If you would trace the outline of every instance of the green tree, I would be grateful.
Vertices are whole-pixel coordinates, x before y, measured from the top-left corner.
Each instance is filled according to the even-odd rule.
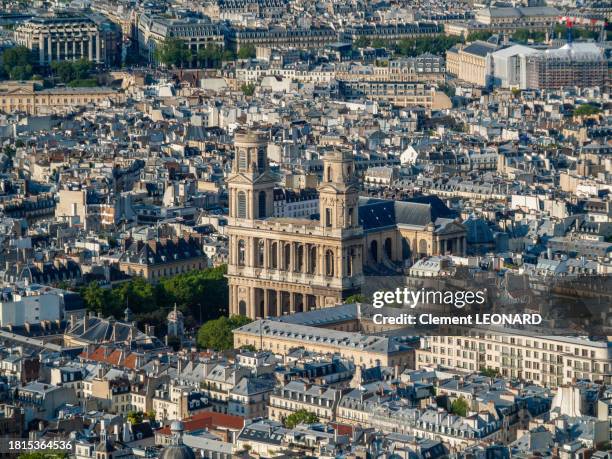
[[[251,96],[254,94],[255,90],[255,85],[253,84],[244,84],[241,86],[241,90],[245,96]]]
[[[574,109],[573,114],[575,116],[591,116],[597,114],[601,112],[601,109],[593,105],[589,104],[583,104]]]
[[[170,67],[177,67],[182,68],[190,63],[192,59],[192,54],[188,46],[182,39],[172,38],[166,40],[157,47],[155,51],[155,59],[160,62]]]
[[[36,60],[33,52],[26,47],[22,45],[4,49],[1,60],[3,73],[9,76],[10,79],[17,80],[26,80],[32,77]]]
[[[530,41],[539,42],[543,42],[546,37],[546,33],[538,31],[534,31],[527,29],[517,29],[512,36],[513,40],[518,42],[522,42],[524,43]]]
[[[90,282],[82,291],[81,295],[88,310],[107,316],[116,314],[117,310],[117,306],[113,297],[112,291],[110,289],[101,287],[97,281]]]
[[[469,409],[469,405],[465,398],[461,397],[452,402],[451,405],[451,413],[463,417],[467,416],[468,411]]]
[[[300,424],[311,424],[319,422],[319,419],[316,414],[309,411],[305,409],[301,409],[288,416],[284,419],[284,426],[291,429],[295,427]]]
[[[439,55],[443,54],[453,46],[462,41],[462,38],[457,36],[441,36],[428,37],[424,37],[413,39],[402,39],[397,42],[394,49],[395,53],[404,56],[409,56],[414,57],[427,52]]]
[[[156,417],[156,412],[153,410],[151,410],[146,413],[146,417],[149,421],[154,422]]]
[[[237,328],[252,322],[249,318],[243,316],[233,315],[228,318],[224,316],[217,319],[211,320],[202,325],[197,334],[197,342],[200,347],[206,349],[213,349],[219,351],[232,349],[234,348],[232,331]]]
[[[23,453],[18,456],[18,459],[66,459],[69,457],[67,452],[59,451],[35,451],[37,452],[32,451],[32,452]]]
[[[367,302],[369,300],[364,295],[360,294],[353,294],[355,295],[351,295],[344,300],[344,304],[361,303]]]
[[[93,311],[107,317],[111,315],[122,319],[124,311],[128,305],[134,316],[134,320],[141,324],[146,323],[161,329],[165,326],[165,319],[170,309],[175,305],[186,315],[186,319],[198,323],[217,318],[227,310],[228,302],[228,292],[225,266],[200,270],[195,270],[162,279],[157,284],[153,284],[140,277],[136,277],[113,288],[104,288],[96,282],[91,282],[80,291],[88,310]]]
[[[479,40],[485,41],[489,39],[492,35],[492,32],[488,31],[477,31],[469,33],[466,39],[467,42],[471,42]]]
[[[377,38],[372,41],[372,47],[375,48],[385,48],[389,46],[389,42],[383,39]]]
[[[486,367],[482,367],[480,370],[481,375],[488,377],[493,378],[497,377],[499,373],[498,371],[492,368]]]
[[[358,39],[353,42],[353,47],[356,48],[365,48],[370,46],[371,42],[367,37],[359,37]]]
[[[239,52],[238,50],[237,57],[240,59],[256,58],[256,49],[254,45],[250,44],[246,44],[246,45],[240,47]]]
[[[139,424],[142,423],[144,416],[143,412],[131,411],[127,413],[127,420],[133,425]]]

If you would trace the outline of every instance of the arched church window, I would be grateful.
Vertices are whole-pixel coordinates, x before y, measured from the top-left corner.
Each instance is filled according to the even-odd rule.
[[[391,259],[392,259],[392,242],[391,238],[387,238],[385,241],[384,246],[385,253],[388,258]]]
[[[264,250],[265,252],[264,243],[264,239],[259,239],[257,245],[257,254],[256,252],[257,258],[257,266],[260,267],[264,267]]]
[[[304,247],[303,245],[299,245],[297,250],[296,271],[300,273],[303,269],[304,265]]]
[[[248,167],[248,155],[246,151],[240,151],[238,154],[238,163],[239,171],[246,171]]]
[[[316,247],[312,247],[311,246],[310,251],[308,272],[313,275],[316,271],[316,269],[317,259],[316,261],[317,255],[317,248]]]
[[[289,270],[291,265],[291,244],[287,242],[284,246],[283,251],[284,251],[283,256],[283,266],[284,270]]]
[[[330,208],[326,208],[325,211],[325,226],[327,227],[331,227],[332,225],[332,213]]]
[[[272,242],[270,251],[270,267],[274,269],[278,269],[278,243],[276,242]]]
[[[263,172],[265,170],[266,154],[265,150],[262,146],[262,148],[258,148],[257,153],[257,164],[259,172]]]
[[[370,247],[370,253],[371,257],[375,263],[378,263],[378,244],[376,240],[375,240],[371,242]]]
[[[238,254],[237,252],[238,260],[238,265],[241,266],[245,266],[246,258],[246,248],[245,241],[243,240],[239,240],[238,245]]]
[[[330,277],[334,276],[334,255],[332,250],[327,250],[326,253],[325,258],[326,270],[326,274],[329,278]]]
[[[239,191],[237,197],[237,217],[240,218],[247,218],[247,210],[246,193],[243,191]]]

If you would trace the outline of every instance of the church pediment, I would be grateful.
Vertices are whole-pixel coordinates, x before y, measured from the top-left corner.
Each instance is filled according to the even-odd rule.
[[[227,184],[242,184],[249,185],[253,184],[262,183],[276,182],[277,178],[270,172],[267,171],[263,173],[254,177],[252,174],[242,173],[237,173],[230,176],[227,180]]]
[[[34,92],[30,90],[22,88],[14,88],[16,89],[11,89],[6,91],[0,92],[0,95],[7,96],[33,96]]]
[[[451,221],[440,226],[440,228],[436,230],[436,234],[441,235],[454,234],[459,233],[466,232],[465,226],[457,222]]]
[[[323,192],[346,193],[359,192],[358,188],[353,185],[349,185],[338,183],[322,183],[318,188],[319,193]]]

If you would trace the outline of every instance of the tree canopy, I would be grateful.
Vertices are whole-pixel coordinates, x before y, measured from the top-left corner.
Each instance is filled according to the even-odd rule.
[[[224,316],[209,321],[202,325],[198,332],[197,339],[197,343],[201,348],[208,349],[213,349],[219,351],[233,349],[234,347],[232,330],[252,322],[249,318],[237,315],[233,315],[228,318]]]
[[[157,47],[155,51],[155,59],[160,62],[168,66],[181,68],[190,63],[193,57],[191,51],[187,45],[183,40],[175,38],[171,38],[166,40]]]
[[[466,399],[462,397],[460,397],[452,402],[451,405],[451,413],[463,417],[467,416],[469,409],[469,405]]]
[[[305,409],[301,409],[288,416],[284,419],[284,426],[291,429],[300,424],[311,424],[319,422],[319,419],[316,414],[309,411]]]
[[[33,52],[26,47],[21,45],[5,49],[0,60],[2,63],[2,72],[11,79],[16,80],[25,80],[30,79],[33,75],[36,60]]]
[[[442,36],[426,37],[422,37],[414,39],[403,39],[398,41],[394,46],[395,53],[404,56],[414,57],[426,53],[441,55],[453,46],[462,41],[462,38],[458,36]]]
[[[242,59],[255,58],[256,56],[256,50],[255,46],[251,44],[246,44],[248,45],[241,46],[237,54],[238,59]]]
[[[241,90],[245,96],[251,96],[254,94],[255,90],[255,85],[251,84],[244,84],[241,86]]]
[[[186,315],[186,322],[199,323],[219,317],[228,308],[227,281],[224,276],[225,272],[225,266],[201,270],[196,270],[162,279],[158,284],[153,284],[140,277],[136,277],[113,288],[102,287],[98,282],[92,282],[82,289],[81,294],[88,310],[98,313],[105,317],[112,316],[121,319],[127,306],[131,310],[137,322],[150,324],[163,329],[168,312],[176,304],[178,309]]]
[[[88,78],[92,69],[92,65],[91,62],[85,59],[81,59],[74,61],[53,61],[51,64],[51,68],[54,73],[62,83],[71,83],[80,80],[84,80]]]
[[[589,104],[583,104],[574,109],[573,114],[575,116],[589,116],[597,114],[601,112],[601,109],[593,105]]]

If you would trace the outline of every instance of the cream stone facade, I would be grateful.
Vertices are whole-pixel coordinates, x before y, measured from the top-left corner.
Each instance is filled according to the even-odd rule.
[[[465,229],[440,200],[432,196],[405,202],[360,198],[354,181],[355,171],[351,151],[333,151],[324,156],[323,177],[318,188],[320,220],[273,217],[273,193],[278,179],[269,171],[266,153],[268,139],[266,131],[238,131],[235,136],[235,157],[232,172],[228,179],[229,209],[227,232],[230,250],[227,275],[230,293],[230,313],[256,318],[270,317],[332,306],[354,293],[359,293],[363,280],[363,272],[366,267],[377,273],[399,273],[414,260],[426,256],[441,254],[464,254],[466,248]]]
[[[486,86],[490,65],[490,54],[496,50],[497,46],[487,42],[477,41],[464,45],[458,45],[448,50],[446,54],[446,66],[448,73],[455,76],[461,80],[479,86]]]
[[[556,386],[573,383],[577,379],[586,379],[610,383],[612,375],[612,350],[605,341],[593,341],[576,337],[524,335],[499,333],[486,330],[479,331],[473,330],[466,335],[446,336],[432,336],[423,338],[421,348],[416,350],[416,368],[440,365],[470,372],[478,371],[482,368],[491,368],[500,372],[505,378],[521,378],[541,385]]]
[[[21,112],[31,115],[38,115],[58,113],[63,113],[87,105],[100,105],[125,102],[126,97],[124,93],[113,88],[107,87],[56,88],[37,90],[34,83],[6,82],[0,85],[0,112],[8,113]]]

